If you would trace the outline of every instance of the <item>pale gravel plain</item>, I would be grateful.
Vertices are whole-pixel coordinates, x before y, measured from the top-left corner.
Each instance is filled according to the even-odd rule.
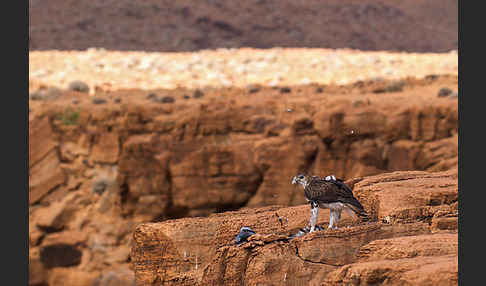
[[[78,80],[86,82],[91,88],[91,95],[97,90],[111,90],[131,88],[141,89],[174,88],[180,87],[195,88],[208,86],[219,87],[229,86],[244,87],[251,84],[259,84],[271,86],[282,86],[314,83],[325,84],[348,84],[356,81],[376,78],[397,79],[412,76],[419,78],[432,74],[458,74],[458,56],[457,51],[441,53],[372,52],[346,49],[273,48],[264,50],[251,48],[206,50],[198,52],[170,53],[111,51],[102,49],[93,48],[83,51],[29,51],[29,91],[35,90],[42,86],[54,86],[65,89],[71,81]]]

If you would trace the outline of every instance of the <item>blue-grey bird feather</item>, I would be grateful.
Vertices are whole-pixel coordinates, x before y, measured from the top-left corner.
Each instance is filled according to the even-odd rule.
[[[254,231],[249,227],[242,227],[238,235],[236,235],[235,240],[235,244],[239,244],[245,242],[247,242],[248,237],[257,233]]]

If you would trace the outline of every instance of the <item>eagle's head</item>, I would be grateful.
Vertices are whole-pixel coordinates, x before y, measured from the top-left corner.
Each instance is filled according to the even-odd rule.
[[[307,180],[306,176],[302,174],[299,174],[295,176],[292,181],[292,184],[299,184],[303,186],[305,189],[306,183],[307,185]]]

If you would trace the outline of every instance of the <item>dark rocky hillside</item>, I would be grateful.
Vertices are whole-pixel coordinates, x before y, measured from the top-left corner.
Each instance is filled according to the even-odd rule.
[[[387,1],[383,0],[332,0],[328,1],[312,0],[302,1],[272,0],[228,1],[223,0],[179,1],[140,1],[124,0],[92,1],[58,0],[29,0],[29,50],[82,50],[92,47],[102,47],[112,50],[179,51],[193,51],[205,49],[251,47],[257,48],[288,47],[350,48],[362,50],[387,50],[415,52],[445,52],[458,49],[458,1],[428,0]]]

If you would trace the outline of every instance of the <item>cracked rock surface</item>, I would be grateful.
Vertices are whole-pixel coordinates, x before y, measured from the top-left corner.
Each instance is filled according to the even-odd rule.
[[[377,209],[376,205],[388,207],[379,208],[378,214],[372,221],[360,223],[344,215],[339,229],[317,231],[289,240],[288,236],[295,233],[308,223],[309,207],[305,205],[290,207],[280,207],[276,206],[222,213],[203,218],[186,218],[158,223],[141,224],[134,230],[131,256],[137,283],[141,285],[339,285],[347,284],[358,285],[394,285],[398,284],[413,285],[457,285],[457,255],[458,251],[457,222],[457,170],[436,173],[422,172],[396,172],[367,177],[354,185],[354,192],[358,197],[376,195],[376,201],[363,200],[365,209]],[[405,213],[393,198],[407,190],[415,192],[417,196],[429,199],[411,201]],[[253,235],[243,244],[233,246],[233,238],[242,226],[250,226],[257,234]],[[455,218],[456,228],[439,228],[432,221],[441,217]],[[322,211],[317,224],[326,226],[329,218],[328,211]],[[400,218],[385,222],[378,218],[390,216],[394,218],[399,212]],[[283,224],[279,223],[282,216],[290,218]],[[430,208],[430,197],[438,201]],[[383,189],[395,195],[381,194]],[[426,213],[432,218],[416,215]],[[444,185],[449,191],[444,192]]]

